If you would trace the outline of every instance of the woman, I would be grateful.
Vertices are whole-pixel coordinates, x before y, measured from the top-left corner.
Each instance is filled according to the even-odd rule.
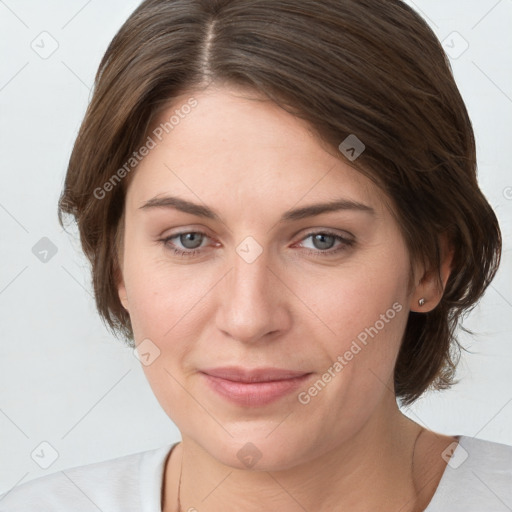
[[[57,473],[23,484],[0,498],[0,511],[27,510],[242,511],[506,511],[512,507],[512,447],[461,435],[447,435],[425,429],[402,414],[398,404],[411,404],[427,390],[452,386],[459,346],[454,333],[462,314],[476,304],[498,270],[502,240],[496,216],[477,185],[474,132],[441,45],[425,22],[400,0],[146,0],[127,20],[108,48],[97,74],[94,94],[74,147],[58,212],[75,216],[84,250],[91,262],[98,311],[112,329],[135,348],[156,398],[183,435],[179,444]]]

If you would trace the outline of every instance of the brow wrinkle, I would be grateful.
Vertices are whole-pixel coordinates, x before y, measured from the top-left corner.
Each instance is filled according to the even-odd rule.
[[[375,214],[374,209],[364,204],[354,201],[342,199],[326,203],[316,204],[292,210],[285,212],[281,218],[281,222],[286,221],[293,221],[330,212],[344,210],[353,210]]]
[[[220,217],[210,208],[173,196],[165,196],[161,197],[155,197],[144,203],[139,209],[168,208],[173,208],[186,213],[215,220],[220,220]]]
[[[300,208],[290,210],[284,213],[279,222],[295,221],[325,213],[346,210],[365,212],[374,215],[375,211],[372,207],[355,201],[344,199],[329,202],[310,205]],[[142,205],[139,209],[168,208],[173,208],[186,213],[219,221],[221,220],[219,214],[209,207],[198,204],[173,196],[158,196],[149,200]]]

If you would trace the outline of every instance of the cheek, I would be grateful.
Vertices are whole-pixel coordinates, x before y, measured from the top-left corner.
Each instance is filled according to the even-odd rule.
[[[407,261],[395,254],[396,261],[386,260],[382,254],[371,259],[365,258],[351,264],[330,269],[322,274],[313,275],[303,274],[298,294],[315,314],[312,318],[326,334],[330,334],[329,339],[342,341],[343,345],[358,337],[363,341],[368,330],[373,333],[376,329],[383,334],[394,334],[400,331],[403,326],[403,320],[399,310],[406,310],[407,292]]]
[[[329,397],[336,403],[355,408],[360,407],[359,401],[364,397],[365,408],[372,408],[392,382],[394,366],[407,320],[408,311],[407,304],[408,258],[405,249],[398,251],[385,248],[350,264],[332,271],[330,277],[304,278],[302,290],[308,290],[303,299],[320,318],[312,317],[310,325],[318,325],[317,340],[320,349],[326,351],[328,363],[324,369],[334,376],[330,390],[323,396],[326,401]]]
[[[126,266],[126,275],[125,279],[130,303],[130,316],[136,343],[145,348],[138,353],[149,352],[151,360],[146,362],[141,356],[142,367],[148,382],[156,398],[171,420],[180,425],[186,424],[187,420],[194,412],[194,406],[183,386],[188,369],[187,357],[194,348],[194,341],[199,335],[198,315],[201,310],[201,300],[211,286],[205,273],[193,275],[192,267],[172,266],[162,260],[157,261],[153,258],[145,259],[143,251],[139,251],[137,257],[132,259]]]
[[[142,272],[131,281],[130,294],[130,315],[136,340],[147,337],[167,342],[173,338],[187,323],[187,314],[192,311],[207,289],[202,286],[194,288],[193,283],[189,280],[184,280],[184,276],[177,276],[175,272],[171,273],[155,273],[151,274]]]
[[[324,418],[326,431],[348,433],[360,428],[384,397],[392,394],[394,366],[407,320],[408,310],[406,306],[406,260],[402,260],[393,266],[380,257],[377,261],[356,264],[332,274],[336,278],[330,280],[316,279],[315,283],[304,280],[304,289],[309,291],[303,298],[305,302],[311,301],[313,310],[322,321],[313,316],[308,320],[309,330],[316,338],[316,351],[324,351],[324,366],[318,368],[319,380],[314,382],[310,388],[302,390],[301,403],[306,404],[303,412],[306,418],[317,416]],[[327,419],[321,411],[332,411]]]
[[[337,266],[319,268],[309,265],[297,264],[279,270],[284,282],[289,284],[289,300],[285,301],[297,323],[307,324],[308,329],[315,329],[320,338],[332,340],[333,344],[343,350],[354,338],[364,339],[368,330],[389,333],[400,329],[400,322],[386,320],[394,320],[393,304],[399,303],[405,310],[407,278],[407,254],[396,250],[386,255],[385,248],[348,263],[342,263]],[[125,257],[125,281],[130,304],[130,314],[136,339],[152,336],[165,342],[184,329],[195,317],[196,326],[200,325],[201,314],[216,295],[214,288],[223,272],[219,265],[171,263],[163,251],[152,249],[145,250],[143,244],[134,243],[132,248]]]
[[[134,234],[127,242],[124,263],[124,279],[129,302],[129,311],[136,342],[147,337],[151,339],[162,340],[168,336],[181,325],[181,321],[206,292],[208,288],[204,273],[199,280],[193,265],[171,264],[163,249]]]

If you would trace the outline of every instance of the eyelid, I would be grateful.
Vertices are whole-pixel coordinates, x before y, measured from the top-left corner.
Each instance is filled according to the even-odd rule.
[[[350,241],[353,242],[355,241],[355,237],[350,233],[346,231],[339,231],[329,228],[309,228],[306,233],[302,235],[299,241],[302,241],[310,236],[317,234],[324,234],[332,236],[341,238],[348,242]]]
[[[181,231],[164,236],[158,240],[164,242],[178,237],[182,235],[191,234],[191,233],[200,235],[204,238],[212,240],[213,238],[207,233],[198,229],[187,229]],[[186,249],[190,252],[196,250],[203,249],[207,246],[194,249]]]
[[[324,250],[304,248],[305,251],[310,255],[328,258],[330,256],[336,256],[340,252],[348,249],[355,244],[355,239],[352,234],[346,233],[343,235],[329,229],[315,229],[304,234],[299,241],[293,244],[294,246],[302,243],[307,239],[317,234],[321,234],[334,237],[334,239],[340,243],[331,248]]]
[[[303,248],[309,255],[329,257],[334,255],[343,250],[349,248],[355,244],[355,237],[351,234],[345,231],[343,235],[330,228],[310,228],[307,232],[301,236],[299,240],[292,245],[292,247],[303,242],[307,239],[314,235],[321,234],[334,237],[340,243],[337,248],[332,248],[325,250]],[[212,239],[213,238],[204,231],[191,229],[189,228],[166,236],[159,239],[159,242],[173,250],[175,254],[178,254],[183,257],[192,256],[198,253],[202,253],[207,246],[200,247],[193,249],[182,249],[173,245],[169,240],[190,233],[198,234],[206,238]],[[220,242],[215,242],[217,247]]]

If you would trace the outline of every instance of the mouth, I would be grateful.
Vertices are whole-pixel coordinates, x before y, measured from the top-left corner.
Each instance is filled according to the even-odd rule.
[[[273,368],[247,369],[239,367],[225,367],[221,368],[204,369],[200,372],[204,377],[209,388],[221,397],[230,402],[240,406],[262,406],[274,402],[304,385],[311,376],[312,372],[297,371],[285,369]]]

